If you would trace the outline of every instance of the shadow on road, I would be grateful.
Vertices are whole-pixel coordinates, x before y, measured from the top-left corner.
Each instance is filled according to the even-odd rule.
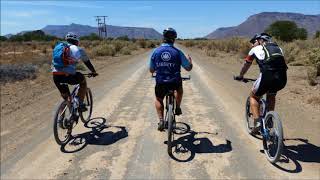
[[[85,127],[90,128],[91,128],[91,131],[80,134],[74,135],[66,144],[61,146],[61,151],[65,153],[72,153],[77,152],[85,148],[88,144],[95,145],[109,145],[114,143],[121,139],[125,138],[129,135],[125,127],[121,126],[107,126],[106,123],[106,119],[101,117],[98,118],[94,118],[89,120],[85,125]]]
[[[307,139],[298,138],[294,138],[292,139],[285,139],[285,142],[289,142],[286,144],[296,143],[294,144],[299,143],[298,145],[285,145],[285,147],[280,160],[277,164],[272,164],[276,167],[286,172],[293,173],[298,173],[302,171],[302,167],[300,163],[299,162],[320,163],[320,147],[317,146],[313,144],[309,143]],[[287,168],[289,167],[287,166],[292,167],[292,164],[294,168]]]
[[[228,152],[232,150],[231,141],[227,140],[225,144],[214,145],[210,140],[210,139],[206,137],[196,138],[195,136],[198,134],[205,134],[212,135],[217,133],[202,132],[198,132],[191,130],[189,125],[185,123],[177,123],[177,128],[175,129],[181,129],[181,128],[181,126],[185,126],[187,128],[182,128],[183,129],[188,131],[179,134],[183,136],[181,136],[174,140],[173,142],[173,146],[172,155],[170,155],[171,158],[179,162],[187,162],[193,160],[197,152],[198,153],[223,153]]]

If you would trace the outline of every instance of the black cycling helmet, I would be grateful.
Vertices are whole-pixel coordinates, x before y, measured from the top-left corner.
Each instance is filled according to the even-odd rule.
[[[165,39],[169,39],[173,40],[177,38],[177,31],[176,33],[175,29],[171,28],[168,28],[163,31],[163,36]]]
[[[260,33],[262,34],[256,34],[251,38],[250,43],[252,43],[253,44],[256,40],[261,39],[265,40],[266,41],[270,41],[272,36],[268,35],[270,34],[264,33]]]
[[[266,33],[261,33],[260,35],[260,39],[262,39],[266,41],[270,41],[272,37],[272,36]]]

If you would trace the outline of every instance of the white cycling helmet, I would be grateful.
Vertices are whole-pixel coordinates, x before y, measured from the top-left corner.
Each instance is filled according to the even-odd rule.
[[[77,34],[76,36],[76,34],[72,32],[68,32],[66,36],[65,35],[65,40],[73,40],[79,42],[79,38]]]

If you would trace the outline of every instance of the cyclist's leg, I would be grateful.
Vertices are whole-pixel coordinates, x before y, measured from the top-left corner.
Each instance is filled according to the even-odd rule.
[[[175,90],[176,106],[176,110],[179,110],[179,108],[181,112],[180,106],[182,101],[183,93],[183,89],[182,82],[181,82],[177,84],[176,84],[174,88]],[[181,114],[180,112],[179,114]]]
[[[155,102],[155,106],[158,116],[159,119],[158,130],[162,131],[164,128],[164,107],[163,100],[166,93],[166,88],[164,84],[156,84],[155,89],[155,95],[156,97]]]
[[[70,101],[70,91],[67,85],[65,84],[60,84],[63,83],[67,83],[68,79],[67,81],[68,76],[62,75],[53,75],[53,80],[61,95],[64,100],[66,100]]]
[[[155,105],[159,119],[162,120],[164,119],[164,108],[163,99],[165,94],[164,91],[164,85],[162,84],[156,84],[155,89],[155,94],[156,98],[155,101]]]
[[[268,111],[274,111],[275,107],[276,99],[276,93],[267,93],[267,94],[266,98],[268,107],[267,108]]]
[[[79,72],[78,72],[74,75],[75,77],[75,82],[80,85],[80,86],[77,96],[79,96],[80,100],[83,102],[84,99],[86,94],[87,89],[87,85],[86,80],[84,76],[84,75]]]
[[[253,86],[252,90],[250,94],[250,108],[253,115],[253,117],[255,120],[256,121],[259,117],[260,116],[259,112],[260,104],[259,106],[259,101],[261,97],[264,93],[264,88],[262,80],[262,74],[260,73],[259,77],[258,77]]]
[[[276,95],[278,91],[284,88],[287,82],[287,78],[286,71],[275,71],[277,72],[273,72],[273,79],[271,84],[270,82],[269,90],[267,94],[267,97],[268,111],[274,111],[275,107],[276,99]]]

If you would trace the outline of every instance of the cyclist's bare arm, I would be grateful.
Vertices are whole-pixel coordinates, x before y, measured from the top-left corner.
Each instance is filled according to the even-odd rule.
[[[244,63],[242,68],[240,72],[240,77],[243,77],[246,73],[250,67],[252,63],[245,61],[245,63]]]

